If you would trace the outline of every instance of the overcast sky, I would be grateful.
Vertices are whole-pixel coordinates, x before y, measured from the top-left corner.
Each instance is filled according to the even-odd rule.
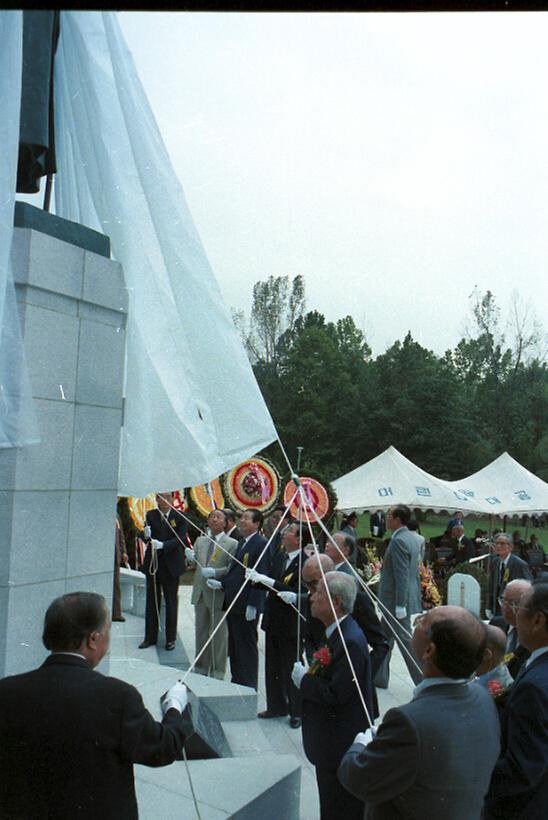
[[[257,14],[251,13],[120,13],[122,28],[227,304],[249,311],[253,283],[270,275],[301,274],[306,278],[307,307],[321,310],[331,321],[350,313],[366,333],[376,354],[410,330],[415,338],[439,353],[455,345],[461,335],[472,288],[491,289],[505,310],[514,291],[533,303],[540,318],[546,310],[548,243],[548,18],[546,14]]]

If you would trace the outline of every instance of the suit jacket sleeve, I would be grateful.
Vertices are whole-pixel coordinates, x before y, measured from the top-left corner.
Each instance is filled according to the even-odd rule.
[[[192,732],[191,723],[174,709],[169,709],[161,723],[157,722],[147,710],[139,693],[134,687],[128,686],[125,693],[120,731],[120,741],[121,757],[132,762],[154,767],[163,766],[182,758],[182,750],[185,740]]]
[[[395,605],[401,607],[407,607],[409,590],[410,556],[402,541],[397,536],[393,540],[391,546],[394,582],[395,588]]]
[[[326,706],[332,706],[343,705],[349,701],[356,691],[356,686],[350,666],[339,637],[335,649],[330,645],[333,654],[332,661],[332,671],[331,678],[317,676],[306,673],[301,681],[301,690],[303,697]],[[362,647],[354,641],[347,639],[346,644],[353,667],[358,677],[364,663],[364,652]],[[366,716],[364,711],[364,725],[366,722]]]
[[[391,800],[411,787],[415,781],[417,773],[419,750],[419,739],[415,728],[399,709],[392,709],[387,712],[374,740],[365,748],[362,744],[353,744],[344,756],[338,771],[338,778],[345,788],[362,801],[372,803],[379,803]]]
[[[364,633],[368,643],[372,650],[371,655],[371,674],[374,676],[380,664],[388,652],[389,646],[376,613],[374,606],[366,592],[359,590],[352,615]]]
[[[546,773],[546,760],[548,752],[548,695],[537,686],[532,685],[523,679],[518,685],[511,701],[506,708],[511,710],[508,715],[506,748],[494,767],[488,796],[496,798],[511,796],[532,789],[542,781]]]
[[[258,613],[263,612],[266,598],[266,593],[263,587],[250,585],[250,590],[248,598],[248,606],[255,607]],[[270,570],[270,560],[268,554],[268,550],[266,550],[255,568],[259,573],[268,575]],[[252,555],[250,554],[249,566],[255,566],[260,554],[264,550],[266,543],[266,539],[261,538],[260,542],[254,547]]]

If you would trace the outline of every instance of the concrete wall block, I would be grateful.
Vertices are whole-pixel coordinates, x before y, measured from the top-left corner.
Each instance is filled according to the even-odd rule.
[[[78,307],[78,315],[83,319],[87,319],[91,321],[113,326],[120,329],[119,333],[123,331],[126,325],[126,314],[120,311],[116,311],[105,307],[85,302],[79,302]]]
[[[14,493],[10,491],[0,491],[0,520],[2,528],[2,536],[0,539],[0,586],[6,586],[9,579],[9,575],[11,558],[11,542],[13,523],[13,515]]]
[[[75,317],[27,304],[25,323],[25,352],[33,395],[38,398],[74,401],[76,384],[76,372],[78,344],[79,320]]]
[[[105,597],[110,611],[112,601],[113,585],[113,573],[83,574],[67,577],[64,582],[64,588],[61,594],[78,591],[94,592]]]
[[[127,312],[128,304],[128,297],[123,272],[120,264],[99,255],[86,251],[84,257],[83,300],[98,305],[122,312]]]
[[[11,253],[12,273],[16,285],[20,284],[24,284],[28,282],[28,275],[30,247],[31,231],[22,229],[14,229],[13,234]]]
[[[80,403],[122,408],[122,388],[124,372],[125,332],[118,332],[117,328],[81,319],[77,378],[76,399]]]
[[[17,462],[14,487],[2,487],[2,489],[41,490],[61,490],[70,488],[71,459],[74,417],[74,405],[70,402],[35,399],[34,403],[41,440],[39,444],[29,446],[17,450]]]
[[[19,304],[30,304],[52,310],[72,316],[77,316],[78,310],[78,301],[71,297],[43,290],[32,286],[22,285],[16,285],[16,297]]]
[[[104,491],[73,491],[70,496],[70,504],[66,574],[70,576],[101,572],[112,572],[114,565],[116,505],[116,493],[112,490]]]
[[[7,611],[7,633],[5,637],[5,652],[0,661],[0,676],[28,671],[40,665],[48,654],[42,643],[42,632],[45,613],[49,605],[55,598],[64,593],[65,580],[57,580],[33,584],[28,584],[0,589],[0,612],[4,615]],[[0,621],[5,620],[0,615]]]
[[[71,486],[73,490],[103,490],[110,489],[116,491],[118,482],[119,451],[121,424],[121,410],[87,405],[75,405],[74,444]]]
[[[0,496],[12,495],[11,533],[12,537],[9,571],[9,579],[12,584],[19,585],[61,579],[65,577],[69,496],[68,491],[51,491],[43,492],[18,491],[11,493],[0,493]]]
[[[84,260],[84,250],[54,237],[32,230],[31,235],[27,282],[32,285],[79,299],[82,293]],[[29,229],[15,229],[16,231]]]

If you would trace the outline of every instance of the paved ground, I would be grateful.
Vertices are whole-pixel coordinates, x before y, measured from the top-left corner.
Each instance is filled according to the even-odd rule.
[[[234,751],[238,751],[238,747],[246,753],[270,750],[283,754],[292,754],[298,757],[302,766],[300,820],[318,820],[319,810],[314,770],[304,754],[300,729],[290,729],[287,718],[248,722],[243,733],[241,723],[224,726],[228,739]],[[188,666],[188,659],[194,656],[194,615],[190,600],[191,586],[181,586],[179,596],[179,634],[182,642],[173,653],[164,652],[160,647],[157,655],[155,647],[137,652],[136,648],[143,636],[135,634],[135,623],[141,623],[144,629],[144,620],[131,618],[127,624],[113,624],[113,653],[139,657],[145,660],[167,663],[175,662],[183,668]],[[388,690],[377,690],[382,714],[391,707],[408,701],[411,696],[413,685],[401,656],[396,648],[392,657],[390,686]],[[264,633],[260,630],[260,659],[258,705],[259,711],[265,708],[264,679]],[[154,820],[144,816],[141,820]],[[227,680],[231,679],[227,671]]]

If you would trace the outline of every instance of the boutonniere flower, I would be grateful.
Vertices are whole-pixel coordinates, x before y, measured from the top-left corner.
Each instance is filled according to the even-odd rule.
[[[215,548],[212,554],[210,559],[210,563],[215,563],[218,559],[220,554],[220,550],[217,548]]]
[[[505,699],[508,694],[508,689],[499,679],[493,678],[487,682],[487,689],[490,694],[493,698],[496,703],[503,703]]]
[[[332,657],[330,649],[327,646],[323,646],[314,653],[312,657],[312,662],[309,667],[308,674],[321,676],[325,674],[329,667],[332,661]]]
[[[174,518],[172,518],[169,522],[171,526],[175,527],[176,525],[176,519]]]
[[[509,579],[509,570],[506,566],[503,578],[504,583],[508,583]]]
[[[249,554],[247,553],[246,552],[242,558],[242,562],[244,566],[244,567],[248,568]]]
[[[503,662],[506,666],[507,665],[515,658],[515,653],[513,652],[509,652],[504,655]]]
[[[285,585],[289,585],[294,573],[292,572],[290,573],[284,577],[283,582]]]

